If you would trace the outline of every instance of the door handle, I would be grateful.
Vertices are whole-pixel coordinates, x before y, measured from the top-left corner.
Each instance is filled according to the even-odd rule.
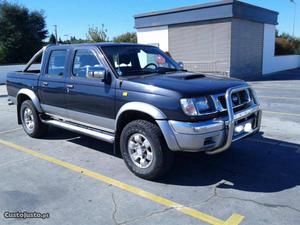
[[[73,89],[74,87],[74,85],[72,84],[67,84],[66,87],[68,89]]]
[[[46,86],[44,87],[48,86],[48,82],[42,82],[42,86]]]

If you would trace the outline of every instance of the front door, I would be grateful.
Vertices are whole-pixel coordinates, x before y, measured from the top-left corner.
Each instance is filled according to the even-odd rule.
[[[66,49],[61,49],[51,50],[51,48],[45,53],[45,58],[47,59],[44,63],[44,67],[41,74],[41,78],[39,80],[39,88],[38,90],[42,108],[46,113],[58,116],[66,116],[66,106],[65,97],[66,89],[65,84],[66,86],[65,80],[67,72],[66,68],[67,60],[67,55],[68,53]]]
[[[72,54],[72,60],[71,67],[69,70],[67,80],[67,92],[66,97],[68,108],[68,115],[74,122],[83,123],[81,124],[104,130],[110,132],[114,132],[115,114],[114,110],[115,98],[115,82],[113,78],[111,83],[104,82],[103,78],[97,78],[89,75],[91,71],[95,71],[100,68],[109,71],[104,61],[103,56],[97,47],[86,47],[82,48],[78,48],[75,48]]]

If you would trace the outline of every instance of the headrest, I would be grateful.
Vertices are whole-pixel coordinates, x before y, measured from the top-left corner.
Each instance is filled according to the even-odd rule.
[[[130,64],[131,61],[130,56],[129,54],[120,54],[119,57],[119,64],[126,64],[126,65]]]

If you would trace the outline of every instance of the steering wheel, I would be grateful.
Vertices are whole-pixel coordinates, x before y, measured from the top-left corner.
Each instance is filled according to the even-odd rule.
[[[148,64],[143,68],[145,69],[151,66],[152,66],[156,67],[153,69],[157,69],[159,67],[154,63],[150,63]]]

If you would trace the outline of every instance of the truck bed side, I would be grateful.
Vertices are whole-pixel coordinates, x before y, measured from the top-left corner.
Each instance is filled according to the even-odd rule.
[[[13,98],[16,98],[19,91],[24,88],[31,90],[37,95],[38,95],[38,91],[37,93],[38,88],[38,84],[39,74],[24,72],[9,72],[7,76],[7,89],[8,95],[13,101]]]

